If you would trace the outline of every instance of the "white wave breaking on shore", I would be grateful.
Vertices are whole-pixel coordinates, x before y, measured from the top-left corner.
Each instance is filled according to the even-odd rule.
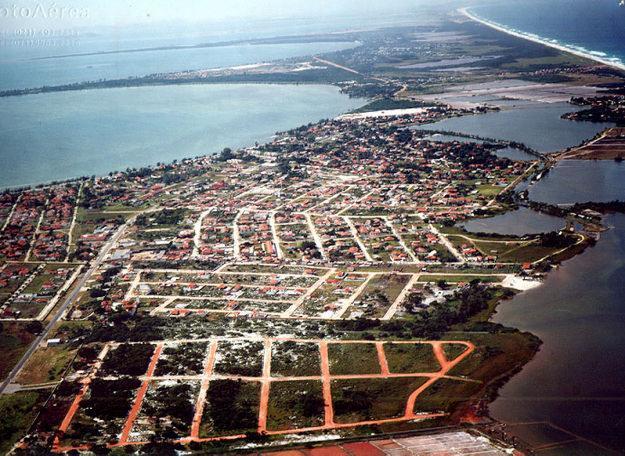
[[[561,51],[565,52],[603,64],[620,70],[625,71],[625,63],[619,58],[610,56],[604,52],[599,51],[589,50],[581,46],[576,46],[568,44],[564,44],[555,39],[546,38],[532,33],[520,31],[480,17],[471,12],[466,7],[458,9],[458,12],[475,21],[504,33],[557,49]]]

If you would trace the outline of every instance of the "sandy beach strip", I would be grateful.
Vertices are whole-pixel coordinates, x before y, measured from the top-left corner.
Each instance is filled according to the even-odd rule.
[[[409,108],[405,109],[399,109],[383,110],[349,114],[345,114],[337,117],[337,119],[344,120],[350,120],[370,118],[385,117],[401,116],[405,115],[420,114],[426,112],[428,108]]]
[[[598,56],[588,52],[584,52],[580,50],[560,44],[529,34],[509,29],[502,25],[479,17],[468,11],[468,8],[459,8],[458,12],[475,21],[492,28],[507,34],[547,46],[565,52],[603,64],[620,70],[625,71],[625,64],[613,61],[609,59]]]

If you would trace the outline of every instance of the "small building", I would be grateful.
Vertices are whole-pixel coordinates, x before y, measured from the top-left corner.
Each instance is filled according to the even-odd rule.
[[[52,338],[47,340],[46,345],[47,347],[59,345],[63,342],[62,341],[60,338]]]

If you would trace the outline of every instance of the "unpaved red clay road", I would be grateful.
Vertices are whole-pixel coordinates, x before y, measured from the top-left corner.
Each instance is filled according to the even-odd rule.
[[[137,394],[136,399],[130,411],[122,432],[119,444],[123,445],[128,442],[129,435],[135,420],[139,413],[144,398],[149,386],[150,379],[153,375],[159,358],[163,348],[163,343],[157,345],[148,367],[146,378],[143,382]]]
[[[419,395],[441,378],[463,381],[473,381],[468,379],[446,375],[449,371],[474,351],[475,346],[469,341],[391,341],[395,344],[430,344],[440,367],[438,371],[431,373],[390,373],[384,348],[385,342],[307,339],[277,337],[263,339],[264,344],[262,377],[258,378],[229,375],[217,375],[213,372],[219,340],[211,339],[205,362],[190,435],[175,441],[182,443],[241,439],[246,435],[234,435],[200,438],[199,434],[205,399],[211,378],[254,381],[260,382],[261,386],[258,419],[258,432],[270,435],[291,434],[315,431],[328,431],[336,429],[375,425],[440,417],[443,413],[415,414],[415,404]],[[333,379],[387,379],[408,377],[423,377],[428,379],[421,386],[411,393],[406,403],[404,415],[394,418],[344,423],[335,423],[334,416],[331,383]],[[324,425],[318,426],[280,430],[268,430],[267,421],[271,384],[275,381],[300,381],[302,380],[321,380],[324,403]],[[271,362],[272,344],[276,341],[285,341],[314,343],[318,344],[320,356],[321,376],[289,377],[271,377]],[[380,367],[380,374],[331,375],[328,351],[328,344],[372,344],[376,346],[378,363]],[[154,376],[156,367],[166,341],[156,343],[155,349],[122,431],[119,441],[108,445],[110,447],[145,444],[145,441],[128,441],[136,418],[140,412],[144,398],[151,382],[164,378]],[[83,382],[83,387],[74,400],[59,429],[63,434],[68,429],[88,389],[111,345],[107,345],[100,354],[92,372]],[[466,349],[458,356],[452,360],[448,360],[443,350],[446,344],[464,345]],[[75,447],[61,447],[57,437],[52,451],[60,452],[76,449],[85,449],[86,445]],[[175,379],[174,375],[166,379]]]
[[[204,403],[208,389],[215,361],[217,348],[217,341],[212,341],[209,347],[209,354],[204,369],[204,378],[202,382],[200,391],[196,403],[194,416],[191,431],[191,439],[198,439],[199,435],[200,425],[204,408]]]

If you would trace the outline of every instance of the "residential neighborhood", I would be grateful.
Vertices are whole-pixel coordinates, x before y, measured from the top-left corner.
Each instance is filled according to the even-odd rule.
[[[266,438],[330,431],[350,434],[352,428],[373,424],[384,427],[445,418],[453,405],[431,407],[417,398],[444,377],[467,387],[481,383],[478,361],[470,361],[465,374],[447,377],[445,373],[483,345],[497,347],[505,337],[489,333],[487,339],[429,340],[501,299],[538,285],[551,256],[563,255],[586,238],[572,231],[549,235],[491,236],[465,231],[460,225],[467,219],[492,216],[515,208],[507,190],[531,176],[540,161],[513,161],[496,155],[504,143],[431,140],[411,127],[470,111],[435,105],[405,114],[343,116],[280,133],[271,142],[216,155],[3,194],[0,279],[1,321],[28,325],[40,342],[30,350],[48,354],[47,367],[39,374],[29,363],[19,366],[8,387],[17,390],[36,380],[55,391],[23,448],[38,444],[60,453],[99,446],[138,446],[156,438],[182,444],[216,442],[226,445],[253,432]],[[296,361],[301,346],[309,357],[320,352],[322,379],[304,369],[279,380],[271,372],[271,351],[285,343],[289,347],[283,356]],[[372,398],[385,388],[396,392],[397,405],[389,398],[379,400],[396,410],[389,415],[347,399],[357,393]],[[283,415],[290,392],[306,397],[311,406],[289,425]],[[408,369],[411,347],[401,345],[416,337],[433,347],[434,355],[419,352],[418,357],[431,360]],[[163,399],[179,393],[187,405],[175,412]],[[239,409],[237,422],[223,422],[227,407]],[[118,396],[119,411],[100,406]],[[376,358],[378,365],[361,371],[355,362],[369,363]],[[232,390],[233,406],[223,402],[220,395]],[[156,412],[170,418],[155,423]],[[102,418],[110,424],[98,430]]]

